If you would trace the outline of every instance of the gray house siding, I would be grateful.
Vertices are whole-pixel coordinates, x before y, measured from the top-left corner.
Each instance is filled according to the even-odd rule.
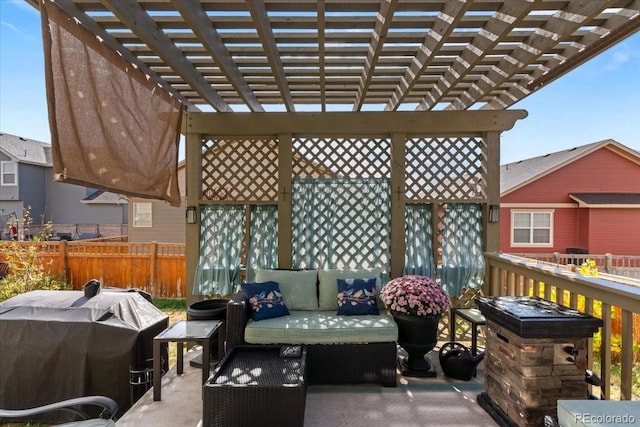
[[[46,183],[46,215],[48,220],[54,223],[71,224],[121,224],[124,217],[126,220],[126,205],[88,203],[81,202],[86,196],[85,187],[66,183],[53,182],[53,169],[48,169]],[[123,208],[125,211],[123,215]]]
[[[179,165],[177,175],[179,188],[182,196],[181,207],[173,207],[162,201],[130,197],[129,200],[129,216],[128,231],[129,241],[138,243],[147,242],[170,243],[186,243],[186,237],[185,210],[186,204],[185,190],[186,186],[185,179],[186,179],[184,163]],[[152,227],[134,227],[133,207],[136,202],[152,202]]]
[[[0,189],[0,222],[5,222],[14,213],[18,218],[22,218],[24,208],[31,207],[30,214],[34,227],[44,222],[51,222],[55,225],[59,225],[65,233],[76,224],[90,226],[79,228],[83,234],[97,233],[100,225],[119,225],[127,223],[127,200],[109,192],[100,192],[86,187],[53,181],[53,174],[50,144],[0,132],[0,161],[11,161],[15,166],[17,185],[2,185]],[[0,224],[0,238],[6,238],[6,224]]]
[[[19,197],[22,201],[25,208],[30,206],[30,215],[34,224],[40,224],[43,218],[46,220],[46,196],[45,181],[46,177],[45,168],[39,166],[22,163],[18,165],[18,179]]]
[[[129,218],[132,218],[129,222],[128,230],[130,242],[146,242],[173,243],[185,243],[186,239],[185,212],[185,199],[183,199],[180,207],[173,207],[161,201],[136,198],[129,198]],[[133,227],[133,207],[136,202],[152,202],[152,227]]]
[[[18,187],[20,182],[18,176],[18,185],[6,185],[0,184],[0,200],[5,201],[15,201],[19,200]],[[10,157],[0,152],[0,162],[11,161],[13,160]]]

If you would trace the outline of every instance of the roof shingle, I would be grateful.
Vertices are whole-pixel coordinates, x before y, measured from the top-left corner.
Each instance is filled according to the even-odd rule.
[[[9,156],[15,161],[19,163],[26,163],[44,166],[52,166],[51,153],[51,148],[50,144],[5,133],[0,133],[0,150]]]

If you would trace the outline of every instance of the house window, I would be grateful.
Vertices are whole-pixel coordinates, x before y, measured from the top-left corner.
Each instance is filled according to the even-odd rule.
[[[535,211],[531,212],[515,211],[512,215],[511,246],[552,246],[552,211]]]
[[[152,227],[152,202],[133,202],[133,227]]]
[[[2,185],[17,185],[16,163],[12,162],[0,162],[0,181]]]

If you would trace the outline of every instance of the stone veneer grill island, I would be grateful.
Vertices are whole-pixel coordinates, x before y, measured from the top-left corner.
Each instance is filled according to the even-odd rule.
[[[502,425],[533,426],[544,425],[544,415],[556,415],[557,400],[562,399],[586,399],[588,391],[585,375],[587,364],[587,341],[603,324],[602,320],[536,297],[477,297],[475,300],[487,323],[485,392],[478,396],[478,403]]]

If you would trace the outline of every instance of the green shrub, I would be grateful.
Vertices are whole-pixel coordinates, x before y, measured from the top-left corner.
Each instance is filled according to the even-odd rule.
[[[32,241],[22,242],[14,241],[2,247],[1,251],[9,267],[9,273],[5,278],[0,280],[0,301],[4,300],[23,293],[35,290],[46,290],[71,289],[71,285],[67,284],[64,277],[59,277],[48,274],[39,252],[38,242],[46,238],[51,228],[51,223],[44,225],[42,235],[34,237]],[[31,219],[29,215],[29,209],[25,209],[23,217],[20,221],[23,228],[31,224]]]

